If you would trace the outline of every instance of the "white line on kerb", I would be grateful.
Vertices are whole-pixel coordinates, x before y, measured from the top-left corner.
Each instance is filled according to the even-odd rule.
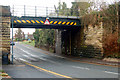
[[[81,69],[90,70],[89,68],[80,67],[76,66],[72,66],[72,67]]]
[[[106,73],[114,74],[118,75],[118,73],[107,71],[103,71]]]

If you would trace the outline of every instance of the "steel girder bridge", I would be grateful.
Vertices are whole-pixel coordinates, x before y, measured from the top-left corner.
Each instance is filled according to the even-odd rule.
[[[13,28],[40,28],[55,29],[72,29],[79,28],[80,26],[80,19],[77,15],[77,17],[62,15],[63,16],[59,16],[59,10],[57,13],[56,10],[53,8],[49,7],[45,7],[31,6],[33,7],[29,6],[25,6],[25,5],[23,6],[14,6],[10,8],[12,16],[11,17],[11,27],[13,24]],[[68,10],[67,13],[69,13]],[[17,14],[19,15],[16,15]],[[32,14],[34,15],[31,15]],[[21,17],[18,17],[19,16]]]

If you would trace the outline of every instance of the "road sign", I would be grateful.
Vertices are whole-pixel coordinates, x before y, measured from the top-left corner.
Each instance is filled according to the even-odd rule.
[[[44,23],[45,24],[50,24],[49,20],[47,18]]]

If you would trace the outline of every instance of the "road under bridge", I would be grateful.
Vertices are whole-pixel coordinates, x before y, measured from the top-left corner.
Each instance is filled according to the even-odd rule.
[[[10,8],[7,6],[3,6],[3,10],[8,12],[2,14],[4,15],[1,16],[5,17],[9,17],[10,21],[5,24],[10,23],[7,25],[11,27],[8,28],[32,28],[41,29],[39,28],[44,29],[56,29],[56,45],[55,50],[56,48],[56,53],[57,53],[61,54],[62,52],[61,46],[62,42],[62,31],[64,30],[68,30],[69,34],[69,38],[70,37],[67,41],[70,43],[69,47],[70,45],[70,50],[71,48],[71,39],[74,38],[70,36],[72,36],[71,33],[72,32],[78,33],[77,32],[79,31],[77,30],[81,28],[80,19],[77,17],[59,17],[61,16],[57,17],[59,16],[53,17],[39,17],[23,16],[22,17],[14,16],[10,15],[13,13],[10,12]],[[11,35],[9,34],[8,34],[9,36]],[[9,40],[10,42],[10,37]],[[10,45],[9,43],[8,45]],[[9,48],[8,50],[10,50]],[[71,54],[71,50],[70,51]],[[66,36],[67,38],[67,35]],[[10,46],[9,47],[10,49]]]

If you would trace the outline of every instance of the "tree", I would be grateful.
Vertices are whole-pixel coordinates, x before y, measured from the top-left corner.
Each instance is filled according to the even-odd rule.
[[[71,9],[67,8],[67,4],[64,2],[61,4],[59,1],[58,6],[57,8],[54,4],[54,6],[56,14],[59,14],[59,16],[69,16],[70,14],[70,10]]]
[[[38,45],[39,39],[39,35],[40,37],[39,30],[37,28],[33,34],[35,41],[35,47],[38,47],[39,43]]]
[[[78,5],[76,2],[72,2],[71,12],[71,16],[79,16]]]
[[[53,29],[36,29],[34,33],[33,34],[35,41],[35,46],[38,47],[42,47],[47,49],[48,50],[53,49],[54,51],[55,41],[55,36],[54,35],[55,33]]]
[[[15,34],[16,39],[19,41],[23,40],[22,39],[22,33],[23,33],[21,29],[22,28],[18,28],[18,29]]]

